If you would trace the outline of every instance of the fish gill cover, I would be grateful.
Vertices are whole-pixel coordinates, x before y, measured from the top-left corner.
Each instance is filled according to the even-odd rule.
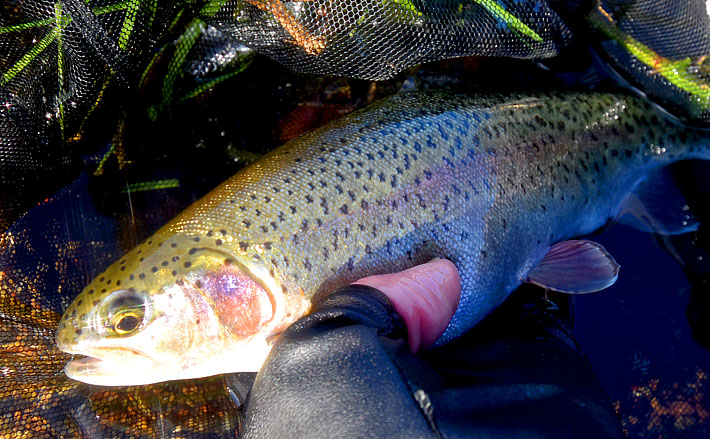
[[[395,75],[420,63],[461,56],[482,55],[522,58],[544,58],[556,55],[573,38],[569,27],[559,16],[591,14],[588,25],[606,35],[609,60],[632,80],[635,73],[652,80],[635,84],[695,122],[707,122],[706,79],[703,72],[708,39],[707,15],[693,2],[614,1],[604,2],[521,0],[310,0],[172,1],[146,0],[9,0],[0,5],[0,319],[1,328],[0,437],[233,437],[240,420],[221,378],[106,390],[69,381],[61,372],[68,356],[58,351],[52,337],[59,318],[71,299],[95,274],[194,199],[270,147],[397,89],[403,80]],[[291,75],[254,54],[256,50],[297,71],[365,79],[395,79],[377,83]],[[656,21],[639,31],[631,25],[658,7],[673,19]],[[476,69],[480,60],[463,61],[464,69]],[[170,135],[181,122],[195,126]],[[502,62],[502,69],[519,69],[521,64]],[[538,74],[527,72],[526,79],[534,84]],[[443,81],[435,72],[432,83]]]

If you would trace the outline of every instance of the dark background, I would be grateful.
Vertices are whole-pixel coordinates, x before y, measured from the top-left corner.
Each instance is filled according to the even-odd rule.
[[[587,355],[601,383],[614,403],[630,438],[705,438],[710,434],[710,397],[706,395],[709,387],[710,351],[694,339],[687,312],[703,312],[706,326],[708,317],[708,287],[702,283],[691,285],[680,264],[659,241],[652,236],[621,225],[617,225],[593,239],[605,246],[621,265],[619,278],[615,285],[601,292],[576,297],[576,317],[575,332],[578,342]],[[683,255],[689,257],[703,255],[702,250],[695,255]],[[693,239],[689,234],[682,239]]]

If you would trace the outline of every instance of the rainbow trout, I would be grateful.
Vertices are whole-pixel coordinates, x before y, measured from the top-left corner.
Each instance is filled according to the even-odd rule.
[[[706,133],[671,122],[642,99],[620,94],[450,95],[434,91],[396,95],[287,143],[217,187],[99,275],[74,299],[60,322],[56,339],[61,350],[87,357],[69,362],[64,371],[73,379],[100,385],[132,385],[259,369],[277,335],[310,309],[311,303],[338,287],[368,275],[401,270],[437,257],[452,259],[461,273],[462,301],[439,343],[461,336],[495,308],[522,282],[533,282],[558,291],[587,292],[602,289],[615,281],[618,266],[599,244],[569,239],[590,233],[639,205],[662,167],[680,159],[710,158]],[[645,208],[643,224],[653,228],[666,219]],[[669,234],[689,229],[688,224],[667,226]]]

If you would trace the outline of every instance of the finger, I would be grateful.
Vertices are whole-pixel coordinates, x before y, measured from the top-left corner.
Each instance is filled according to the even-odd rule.
[[[408,331],[410,349],[414,352],[428,347],[436,341],[441,335],[450,321],[458,305],[460,297],[460,277],[454,264],[446,259],[437,259],[398,273],[370,276],[354,282],[354,284],[366,285],[380,290],[391,300],[396,310],[404,318]]]

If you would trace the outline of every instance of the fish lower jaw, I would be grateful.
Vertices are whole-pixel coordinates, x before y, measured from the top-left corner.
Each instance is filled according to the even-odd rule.
[[[106,386],[124,386],[145,385],[168,381],[202,378],[221,374],[243,372],[257,372],[263,364],[271,349],[271,344],[264,338],[260,337],[235,344],[225,351],[206,354],[202,356],[202,361],[186,365],[178,369],[174,361],[169,364],[163,364],[146,356],[133,356],[130,362],[115,360],[108,360],[87,356],[69,361],[64,370],[66,375],[71,379],[93,385]]]
[[[152,370],[154,367],[154,363],[149,357],[133,358],[129,367],[124,364],[119,362],[114,362],[89,356],[83,356],[80,358],[72,359],[65,365],[64,372],[71,379],[89,384],[103,386],[121,386],[147,384],[158,381],[140,372],[143,370]]]
[[[271,349],[272,345],[265,337],[258,336],[246,341],[238,342],[220,352],[215,352],[202,357],[203,361],[191,365],[178,373],[171,374],[167,373],[162,373],[160,381],[167,381],[187,379],[195,379],[218,375],[231,373],[252,372],[258,372],[266,360]]]

